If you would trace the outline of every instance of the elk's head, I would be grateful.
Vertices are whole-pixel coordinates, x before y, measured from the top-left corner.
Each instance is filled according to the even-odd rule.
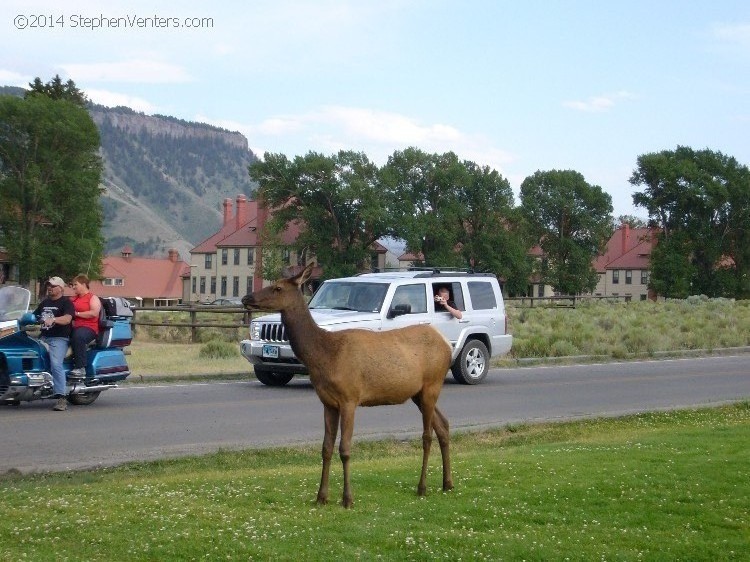
[[[242,303],[245,308],[249,310],[285,310],[295,302],[299,297],[302,285],[310,278],[314,264],[309,264],[302,272],[290,278],[283,278],[276,281],[267,287],[247,295],[242,298]]]

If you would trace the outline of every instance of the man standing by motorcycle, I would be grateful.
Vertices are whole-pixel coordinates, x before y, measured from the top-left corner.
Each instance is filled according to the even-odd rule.
[[[51,277],[47,284],[47,297],[40,302],[34,312],[41,322],[41,340],[46,343],[49,349],[50,367],[53,380],[54,397],[58,399],[52,410],[63,411],[67,409],[67,404],[65,396],[66,388],[66,378],[63,363],[68,349],[72,326],[72,320],[75,313],[74,307],[70,300],[63,294],[65,283],[60,277]]]

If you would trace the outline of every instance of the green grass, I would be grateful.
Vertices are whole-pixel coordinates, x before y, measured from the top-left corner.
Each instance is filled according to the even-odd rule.
[[[504,430],[452,436],[454,492],[440,492],[439,451],[434,446],[426,498],[415,495],[421,456],[418,441],[356,442],[352,459],[355,508],[345,511],[338,503],[341,492],[341,465],[332,466],[331,504],[321,507],[314,504],[320,470],[319,447],[220,453],[203,457],[128,465],[95,471],[22,476],[8,474],[0,480],[0,560],[665,560],[747,560],[750,549],[750,403],[717,408],[646,414],[621,418],[509,427]]]

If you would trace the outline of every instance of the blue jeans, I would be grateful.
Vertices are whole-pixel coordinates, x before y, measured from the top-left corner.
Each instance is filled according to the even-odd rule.
[[[71,338],[71,344],[73,349],[74,367],[77,368],[84,368],[85,370],[87,359],[87,347],[89,343],[95,339],[97,334],[94,331],[87,327],[74,328]]]
[[[63,366],[63,362],[67,353],[69,342],[68,338],[58,337],[43,337],[42,340],[49,346],[50,364],[50,368],[53,380],[53,389],[55,394],[65,395],[66,389],[66,380],[65,371]]]

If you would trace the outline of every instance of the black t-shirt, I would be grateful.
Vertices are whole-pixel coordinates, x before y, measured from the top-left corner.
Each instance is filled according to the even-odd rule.
[[[72,330],[72,322],[66,325],[54,324],[48,328],[44,326],[43,319],[48,316],[59,317],[68,314],[73,318],[75,311],[72,303],[67,297],[63,296],[58,299],[54,300],[47,298],[41,301],[33,313],[40,319],[41,324],[41,336],[46,337],[60,337],[69,338]]]

